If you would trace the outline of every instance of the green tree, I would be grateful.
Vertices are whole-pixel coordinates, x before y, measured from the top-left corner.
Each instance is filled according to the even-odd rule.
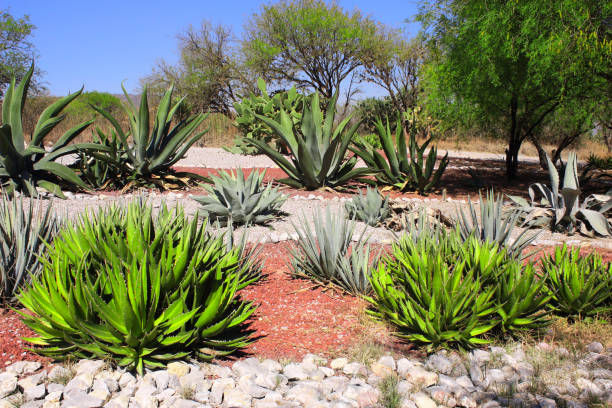
[[[436,0],[426,3],[418,17],[425,27],[435,56],[425,69],[428,92],[428,107],[442,119],[468,126],[503,128],[508,145],[506,151],[506,173],[509,179],[517,176],[519,149],[525,140],[537,140],[543,127],[556,111],[577,100],[594,101],[589,96],[600,86],[601,78],[597,71],[601,66],[592,63],[602,57],[602,47],[597,46],[601,41],[590,42],[591,46],[585,47],[577,34],[588,23],[594,25],[588,33],[598,33],[600,26],[610,19],[610,2],[567,0],[511,0],[505,1],[467,0]]]
[[[270,81],[294,84],[299,87],[315,90],[328,100],[338,91],[342,82],[358,68],[363,65],[364,55],[376,46],[377,27],[375,22],[365,17],[358,11],[347,12],[334,2],[329,3],[322,0],[282,0],[278,2],[263,6],[258,14],[253,15],[245,27],[245,38],[243,42],[243,51],[250,66],[262,77]]]
[[[30,67],[34,58],[38,55],[30,39],[33,31],[36,27],[30,23],[29,16],[25,16],[20,18],[15,18],[10,14],[8,9],[0,10],[0,97],[3,96],[5,90],[10,83],[12,77],[15,76],[18,82],[23,77]],[[42,90],[41,84],[36,79],[40,76],[41,72],[37,69],[34,74],[34,80],[31,82],[30,89],[35,92]]]

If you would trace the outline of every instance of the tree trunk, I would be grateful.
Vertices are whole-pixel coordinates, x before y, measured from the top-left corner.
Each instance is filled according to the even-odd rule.
[[[510,180],[515,179],[518,171],[518,153],[521,147],[520,128],[517,118],[518,112],[517,105],[518,107],[518,101],[515,95],[511,98],[510,113],[511,124],[508,144],[508,148],[506,150],[506,177]]]
[[[540,142],[538,138],[533,135],[530,135],[529,139],[536,149],[538,153],[539,161],[540,165],[542,169],[547,170],[548,169],[548,165],[546,157],[548,155]]]

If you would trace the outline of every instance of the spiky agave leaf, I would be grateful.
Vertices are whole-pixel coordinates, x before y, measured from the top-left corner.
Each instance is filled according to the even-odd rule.
[[[469,196],[468,203],[469,210],[467,216],[462,208],[457,207],[456,211],[457,225],[463,239],[466,240],[472,235],[482,241],[496,242],[501,246],[505,248],[510,255],[521,258],[523,257],[523,252],[537,237],[538,233],[529,233],[527,228],[520,232],[516,238],[512,238],[512,233],[522,214],[521,209],[513,209],[504,213],[504,201],[501,194],[496,196],[493,191],[488,191],[485,201],[479,192],[479,202],[480,212],[478,214]],[[525,228],[529,225],[521,225]]]
[[[220,171],[218,176],[211,176],[212,184],[203,186],[209,195],[194,197],[194,199],[202,205],[203,214],[213,221],[218,221],[222,224],[227,224],[231,218],[232,223],[237,225],[264,224],[280,216],[280,209],[288,197],[280,192],[278,187],[273,187],[271,183],[265,184],[263,182],[265,171],[261,172],[253,170],[246,179],[241,168],[229,173],[225,171]]]
[[[227,249],[223,237],[210,235],[205,224],[199,226],[197,218],[189,221],[179,206],[169,211],[164,205],[154,217],[152,206],[139,200],[125,207],[113,207],[86,214],[68,224],[50,246],[41,275],[18,296],[21,303],[30,313],[22,313],[23,321],[40,337],[26,339],[38,347],[35,352],[61,359],[70,356],[112,359],[119,365],[133,369],[142,375],[145,367],[161,367],[171,361],[192,356],[206,360],[229,353],[249,343],[250,339],[242,324],[255,310],[253,303],[240,301],[235,293],[246,284],[243,277],[250,274],[243,269],[253,264],[244,262],[238,257],[245,252],[236,248]]]
[[[300,130],[295,129],[293,122],[283,108],[280,112],[280,120],[276,121],[264,116],[254,115],[272,129],[289,152],[289,159],[279,153],[263,141],[252,138],[245,138],[247,142],[256,147],[276,163],[289,177],[279,181],[294,187],[312,190],[324,187],[337,188],[343,186],[351,180],[373,173],[369,168],[355,168],[357,161],[355,157],[347,159],[346,154],[354,134],[358,128],[359,122],[347,129],[351,116],[347,117],[334,128],[334,121],[336,110],[337,93],[329,101],[324,120],[319,105],[319,97],[316,92],[310,99],[310,103],[305,103]]]
[[[68,167],[54,161],[63,156],[84,151],[103,151],[106,147],[93,143],[68,144],[94,121],[92,120],[81,123],[68,130],[65,134],[61,136],[49,150],[45,148],[44,139],[66,116],[61,114],[63,109],[81,93],[82,89],[56,101],[45,109],[40,116],[29,141],[26,147],[22,124],[23,109],[26,99],[30,81],[34,68],[33,64],[18,85],[13,78],[4,98],[2,106],[2,126],[0,126],[0,178],[5,188],[9,191],[16,190],[33,197],[38,195],[37,188],[41,188],[61,198],[65,198],[62,192],[62,186],[88,188],[86,184]]]
[[[366,243],[365,229],[360,235],[355,235],[356,224],[352,221],[347,220],[345,216],[334,216],[327,208],[325,214],[315,213],[312,220],[313,228],[305,217],[301,218],[299,226],[292,224],[299,237],[296,248],[291,250],[291,272],[296,276],[312,279],[323,284],[334,284],[351,293],[358,294],[366,294],[370,291],[369,276],[369,266],[377,261],[377,255],[371,263],[369,253],[369,247]],[[351,240],[356,239],[351,249]]]
[[[3,303],[13,303],[19,290],[29,284],[33,276],[38,276],[43,265],[38,257],[44,252],[46,244],[50,243],[57,232],[59,224],[58,220],[52,212],[52,206],[50,202],[43,211],[43,205],[40,201],[36,203],[32,199],[26,206],[22,197],[10,199],[5,193],[0,196],[0,297]]]
[[[541,268],[546,274],[546,285],[551,297],[549,305],[555,313],[576,318],[592,316],[602,313],[606,313],[612,310],[612,263],[604,263],[600,255],[593,253],[586,256],[581,255],[578,248],[570,249],[565,245],[555,248],[555,252],[550,255],[546,255],[540,259]]]
[[[347,214],[350,218],[362,221],[371,226],[376,226],[390,216],[390,211],[388,197],[383,197],[376,189],[372,189],[368,187],[365,195],[360,191],[349,200],[345,204],[345,209]]]

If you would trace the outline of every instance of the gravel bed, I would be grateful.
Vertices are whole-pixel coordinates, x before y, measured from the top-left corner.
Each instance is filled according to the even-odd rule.
[[[312,354],[306,354],[301,362],[281,363],[271,359],[249,358],[235,362],[231,367],[195,362],[172,362],[163,370],[148,371],[144,376],[137,376],[98,360],[81,360],[73,366],[56,366],[43,371],[39,362],[16,362],[0,374],[0,407],[19,406],[23,408],[97,407],[120,408],[128,407],[235,408],[302,407],[317,408],[382,407],[384,399],[394,395],[399,398],[400,406],[409,408],[526,406],[553,408],[558,406],[587,407],[597,403],[601,406],[612,403],[612,349],[607,349],[599,342],[588,344],[586,353],[572,354],[565,348],[555,348],[545,343],[527,349],[519,344],[472,351],[467,354],[440,352],[421,359],[385,355],[376,360],[363,363],[348,360],[342,357],[331,360]]]

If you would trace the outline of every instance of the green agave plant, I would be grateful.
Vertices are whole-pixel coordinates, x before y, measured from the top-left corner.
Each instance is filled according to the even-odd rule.
[[[371,145],[362,141],[356,143],[350,149],[365,162],[368,167],[376,170],[376,181],[380,184],[385,184],[404,191],[409,190],[416,190],[421,194],[425,194],[438,185],[448,163],[448,153],[444,156],[435,170],[437,158],[437,148],[433,145],[425,159],[425,151],[432,141],[431,137],[419,146],[416,139],[417,129],[414,123],[409,130],[410,138],[407,145],[401,119],[396,120],[395,135],[391,132],[388,119],[385,126],[379,117],[375,124],[378,136],[384,152],[384,156]],[[395,147],[392,140],[395,139]]]
[[[303,217],[299,226],[292,225],[299,237],[296,248],[291,250],[291,271],[295,276],[312,279],[323,284],[330,284],[335,285],[350,293],[357,294],[365,294],[370,292],[369,275],[371,265],[377,262],[378,254],[370,263],[370,249],[363,232],[351,246],[351,242],[355,234],[356,224],[342,216],[333,216],[327,208],[325,215],[316,213],[313,217],[314,228],[310,226],[310,222]]]
[[[312,190],[326,187],[331,188],[341,187],[351,180],[372,173],[371,169],[363,168],[355,168],[357,157],[346,159],[346,154],[354,134],[359,126],[358,122],[346,131],[351,116],[347,117],[334,128],[337,94],[332,97],[328,104],[324,120],[319,105],[319,97],[316,92],[310,99],[310,103],[304,103],[304,109],[300,131],[295,128],[291,119],[284,109],[281,109],[279,122],[258,114],[254,115],[275,131],[281,142],[289,152],[289,160],[262,141],[251,137],[244,140],[255,146],[264,154],[271,158],[290,177],[279,180],[292,187]]]
[[[37,186],[61,198],[65,198],[61,186],[87,188],[86,184],[68,167],[55,161],[58,158],[84,150],[104,150],[101,146],[92,143],[70,144],[71,141],[90,125],[93,121],[87,121],[79,124],[69,130],[57,140],[48,152],[45,148],[44,139],[66,116],[60,113],[67,105],[81,94],[82,89],[55,102],[45,109],[40,116],[29,141],[26,146],[22,123],[23,109],[34,68],[33,64],[17,86],[14,77],[4,96],[2,107],[2,126],[0,126],[0,177],[3,187],[10,191],[16,190],[34,197],[38,195]]]
[[[264,224],[279,217],[281,207],[288,197],[281,193],[278,188],[273,188],[271,182],[264,186],[263,179],[266,173],[253,170],[245,180],[243,171],[239,169],[230,173],[221,170],[218,176],[210,176],[214,186],[204,185],[208,195],[193,198],[202,205],[203,214],[213,221],[218,221],[222,224],[230,223],[239,225],[258,224]]]
[[[550,323],[546,307],[549,297],[531,265],[523,266],[522,262],[507,255],[506,251],[496,243],[480,240],[473,236],[463,239],[458,228],[445,233],[441,226],[421,221],[421,228],[403,235],[393,246],[391,253],[383,259],[372,273],[371,282],[374,294],[367,298],[374,308],[369,311],[375,318],[387,320],[398,329],[398,337],[424,344],[429,348],[457,346],[464,348],[470,348],[489,343],[496,334],[515,336],[520,331],[538,329]]]
[[[552,299],[549,304],[555,313],[575,318],[588,317],[612,311],[612,263],[603,263],[601,256],[595,253],[583,256],[578,248],[570,249],[565,245],[556,248],[554,254],[546,255],[540,259],[542,271],[546,273],[546,285]]]
[[[588,236],[612,236],[612,227],[608,218],[612,208],[612,195],[608,194],[602,195],[590,195],[580,205],[580,191],[577,167],[577,156],[572,151],[569,155],[565,168],[562,185],[557,170],[548,156],[547,157],[550,182],[550,187],[540,183],[536,183],[530,186],[528,190],[530,202],[521,197],[513,196],[508,196],[520,209],[523,213],[523,219],[533,226],[550,228],[551,231],[560,231],[572,234],[577,231]],[[536,201],[537,192],[541,197],[540,202]]]
[[[360,191],[349,200],[345,204],[345,209],[349,218],[360,220],[371,226],[376,226],[390,216],[389,201],[387,197],[383,197],[376,189],[367,188],[365,195]]]
[[[223,236],[213,235],[197,219],[187,220],[181,207],[168,211],[164,205],[156,216],[151,206],[140,200],[127,206],[101,209],[95,214],[86,214],[66,225],[49,248],[40,276],[33,279],[32,285],[19,295],[19,301],[29,311],[22,313],[23,322],[39,336],[25,339],[37,346],[35,352],[60,359],[68,357],[112,359],[120,366],[132,368],[142,375],[145,367],[161,367],[170,361],[192,357],[207,360],[230,353],[251,341],[242,324],[256,310],[251,302],[241,301],[235,293],[256,279],[245,267],[254,265],[239,258],[246,253],[240,248],[227,248]]]
[[[125,190],[137,186],[156,186],[161,189],[174,188],[187,185],[191,179],[207,180],[203,177],[187,172],[175,172],[170,168],[184,157],[189,148],[207,132],[193,134],[208,115],[202,114],[194,115],[185,120],[180,120],[172,126],[174,115],[183,103],[184,97],[172,106],[173,85],[166,91],[160,100],[152,129],[150,127],[149,107],[146,86],[140,98],[140,105],[137,109],[124,87],[122,86],[128,104],[123,107],[130,121],[130,132],[124,132],[117,120],[109,113],[92,105],[92,107],[109,121],[113,127],[121,142],[122,150],[127,156],[127,161],[123,164],[123,157],[119,163],[111,156],[106,156],[103,160],[108,163],[112,163],[115,168],[122,168],[125,175]],[[133,143],[127,140],[130,135]]]
[[[59,222],[52,212],[50,202],[44,210],[42,202],[35,203],[31,200],[25,205],[23,198],[16,198],[10,199],[6,194],[2,194],[0,201],[0,296],[2,303],[13,303],[18,292],[30,283],[32,277],[37,276],[42,268],[42,264],[39,258],[44,252],[47,244],[52,241],[58,230]]]
[[[504,201],[501,195],[495,196],[494,191],[487,192],[486,201],[479,192],[480,210],[478,214],[472,202],[470,197],[468,197],[469,212],[466,214],[462,209],[458,208],[456,212],[457,224],[462,237],[465,241],[469,236],[474,236],[483,241],[495,242],[506,249],[508,254],[514,257],[522,258],[528,254],[522,254],[526,248],[537,238],[538,233],[528,233],[527,228],[520,232],[516,238],[512,239],[512,233],[522,214],[521,210],[515,209],[508,212],[504,212]]]
[[[79,152],[79,158],[71,167],[77,170],[82,180],[94,189],[102,190],[107,188],[114,189],[121,188],[124,182],[123,173],[127,167],[127,155],[123,150],[122,143],[114,130],[111,130],[110,135],[106,134],[98,127],[93,135],[94,142],[103,146],[107,149],[102,153],[98,152]]]

